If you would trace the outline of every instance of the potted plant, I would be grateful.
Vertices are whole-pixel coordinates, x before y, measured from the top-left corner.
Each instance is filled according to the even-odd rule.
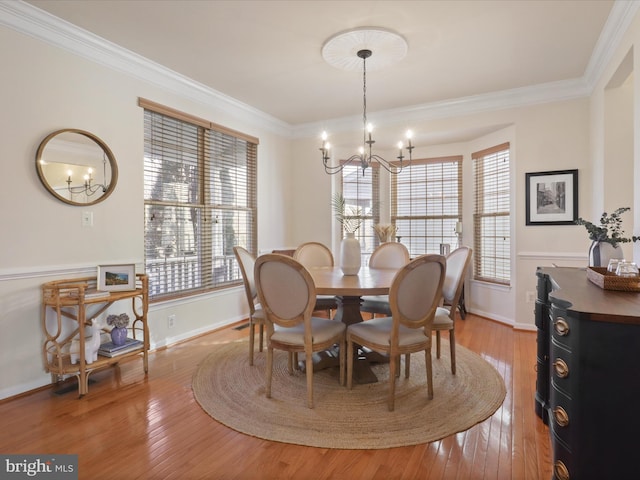
[[[340,246],[340,267],[345,275],[357,275],[361,266],[361,249],[359,240],[355,238],[355,233],[362,224],[363,220],[361,207],[347,205],[345,198],[341,193],[337,193],[333,196],[332,203],[335,218],[341,224],[342,228],[346,233],[346,237],[342,239]]]
[[[341,225],[344,231],[348,234],[354,234],[362,224],[363,221],[362,216],[362,209],[359,207],[355,207],[351,205],[347,205],[346,200],[341,193],[337,193],[333,196],[332,203],[335,218]]]
[[[631,209],[628,207],[622,207],[617,209],[610,215],[605,212],[601,215],[599,225],[597,225],[580,217],[574,223],[585,227],[592,242],[589,253],[589,266],[606,266],[610,258],[623,258],[622,250],[619,245],[621,243],[636,242],[640,237],[635,236],[629,237],[625,237],[622,227],[622,220],[621,215]]]

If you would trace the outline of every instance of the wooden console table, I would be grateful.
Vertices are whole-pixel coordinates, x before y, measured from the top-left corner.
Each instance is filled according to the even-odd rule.
[[[640,396],[640,293],[603,290],[588,280],[585,268],[537,268],[538,281],[535,317],[538,334],[537,376],[535,400],[536,413],[549,425],[552,447],[554,480],[636,478],[638,469],[637,463],[638,437],[640,430],[640,410],[636,404]]]
[[[148,277],[144,274],[136,274],[136,290],[111,292],[106,296],[86,298],[87,291],[96,289],[96,277],[91,277],[60,280],[46,283],[42,286],[42,326],[45,337],[42,351],[45,368],[52,378],[52,383],[58,383],[64,375],[77,375],[79,395],[82,396],[88,393],[88,377],[92,371],[115,364],[126,358],[142,354],[145,375],[148,371],[149,334],[147,321],[148,305]],[[133,338],[143,340],[143,344],[138,348],[113,357],[98,356],[97,360],[87,364],[85,356],[85,327],[93,325],[93,320],[115,303],[123,300],[131,300],[131,307],[135,317],[127,328]],[[76,365],[71,362],[71,344],[75,338],[78,342],[79,352],[77,353],[79,360]],[[78,323],[71,333],[63,332],[63,317]],[[47,315],[55,317],[48,327]]]

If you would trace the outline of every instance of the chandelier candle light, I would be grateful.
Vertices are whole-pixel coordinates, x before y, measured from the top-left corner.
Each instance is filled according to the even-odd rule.
[[[376,162],[392,174],[397,174],[412,161],[412,133],[409,129],[406,134],[407,142],[406,148],[401,140],[397,145],[398,151],[397,162],[391,162],[386,160],[381,156],[373,153],[372,147],[375,142],[372,137],[373,125],[367,121],[366,74],[367,59],[373,55],[372,49],[362,48],[357,51],[357,57],[362,59],[363,77],[363,142],[356,153],[338,165],[330,165],[330,152],[331,148],[326,131],[322,133],[322,143],[320,149],[325,173],[334,174],[341,172],[345,167],[353,162],[359,163],[364,175],[365,170],[371,166],[372,162]],[[394,57],[398,57],[398,49],[402,57],[406,52],[406,43],[403,38],[392,32],[380,29],[359,29],[341,34],[329,40],[323,50],[323,54],[328,62],[340,68],[344,68],[343,63],[345,59],[337,55],[333,56],[335,47],[342,48],[342,42],[351,45],[355,42],[367,42],[382,41],[386,43],[393,42],[397,44],[395,49],[392,53]],[[404,158],[403,147],[408,151],[409,163],[403,163]],[[347,64],[347,68],[351,68],[351,64]],[[383,62],[389,59],[385,58]]]
[[[67,172],[68,177],[66,181],[68,187],[68,191],[73,194],[85,193],[88,197],[99,191],[103,193],[107,192],[108,187],[107,183],[99,184],[93,184],[93,168],[88,168],[87,173],[83,177],[84,185],[72,186],[72,178],[73,172],[70,168]],[[106,182],[106,157],[103,152],[103,180]]]

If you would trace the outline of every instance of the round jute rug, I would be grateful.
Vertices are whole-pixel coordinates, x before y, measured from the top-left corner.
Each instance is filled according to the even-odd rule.
[[[307,408],[305,374],[299,371],[290,376],[287,370],[287,353],[275,351],[271,399],[264,396],[266,353],[256,353],[253,367],[248,364],[248,340],[243,340],[215,346],[213,352],[202,361],[193,377],[193,390],[196,400],[211,417],[234,430],[263,439],[315,447],[347,449],[377,449],[420,444],[434,441],[467,429],[491,416],[504,401],[506,390],[502,377],[489,363],[476,354],[460,346],[456,346],[457,374],[451,375],[448,343],[443,341],[441,359],[433,358],[434,399],[428,401],[423,354],[412,354],[410,379],[404,379],[404,366],[396,388],[395,412],[389,412],[387,406],[388,382],[388,364],[373,365],[373,369],[379,380],[375,384],[354,385],[352,391],[340,385],[338,368],[322,370],[314,373],[314,409]]]

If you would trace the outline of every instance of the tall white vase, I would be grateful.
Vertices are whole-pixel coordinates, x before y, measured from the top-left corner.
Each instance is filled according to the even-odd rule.
[[[607,267],[609,260],[614,258],[619,259],[625,258],[624,257],[622,249],[619,244],[614,248],[610,243],[604,242],[598,242],[594,241],[591,246],[589,252],[589,266],[596,267]]]
[[[357,275],[361,266],[361,247],[358,239],[356,239],[354,233],[347,233],[345,238],[342,241],[340,247],[340,266],[344,275]]]

